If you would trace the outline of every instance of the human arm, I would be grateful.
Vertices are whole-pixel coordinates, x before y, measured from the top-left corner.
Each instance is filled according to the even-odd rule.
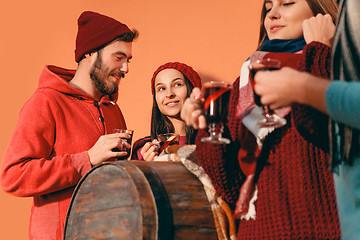
[[[297,102],[298,103],[307,105],[327,114],[336,121],[338,121],[352,127],[360,129],[360,108],[358,107],[360,102],[360,84],[356,82],[350,82],[334,81],[332,82],[325,78],[321,78],[305,72],[300,72],[290,68],[284,68],[278,71],[274,71],[265,74],[261,73],[257,74],[258,80],[264,84],[264,85],[256,83],[256,91],[263,96],[261,100],[263,104],[270,105],[273,110],[283,106],[287,106]],[[270,78],[274,80],[268,81],[265,80]]]
[[[150,161],[154,160],[158,155],[159,153],[159,146],[158,148],[159,141],[155,139],[153,140],[152,141],[150,136],[146,136],[148,137],[141,138],[134,142],[133,146],[133,150],[131,159],[133,160]]]
[[[125,133],[112,133],[114,134],[109,134],[100,136],[96,143],[88,150],[89,160],[90,161],[92,166],[96,165],[108,160],[113,159],[127,155],[126,148],[130,148],[131,147],[129,143],[125,141],[121,140],[124,138],[128,138],[132,137],[129,134]],[[117,148],[121,151],[114,151],[115,148]]]
[[[283,64],[285,65],[282,69],[274,71],[260,71],[256,73],[255,78],[256,83],[254,91],[261,96],[261,101],[264,105],[268,105],[273,109],[277,109],[282,107],[289,106],[295,103],[306,104],[308,97],[313,98],[318,96],[311,94],[305,95],[305,91],[311,91],[315,88],[319,87],[317,81],[313,82],[312,79],[317,79],[316,75],[325,79],[329,82],[331,61],[331,51],[330,47],[319,42],[312,41],[304,47],[304,48],[296,65],[291,68],[287,66],[286,62]],[[320,104],[316,109],[326,113],[325,105],[319,101],[313,101],[313,104]],[[311,73],[311,75],[306,73],[306,72]],[[316,89],[313,90],[317,93]]]
[[[269,105],[271,109],[276,109],[298,103],[308,105],[326,114],[327,110],[325,102],[325,95],[327,87],[331,82],[327,79],[315,76],[311,74],[293,69],[288,67],[285,67],[277,71],[266,72],[258,72],[256,75],[256,81],[255,92],[263,97],[261,99],[262,104]]]
[[[88,122],[84,121],[88,112],[86,108],[75,120],[71,113],[71,109],[58,104],[63,99],[59,98],[57,102],[44,91],[37,91],[24,106],[19,114],[19,118],[3,159],[2,166],[1,180],[4,190],[16,196],[20,196],[24,197],[42,195],[64,189],[76,185],[81,178],[92,168],[88,151],[98,140],[101,135],[98,127],[90,119]],[[79,104],[84,106],[75,99],[71,104]]]
[[[227,145],[205,143],[201,141],[202,138],[209,135],[206,129],[207,125],[202,106],[204,102],[203,94],[199,88],[194,88],[189,98],[187,98],[182,108],[181,116],[188,126],[191,126],[199,130],[195,140],[197,157],[200,164],[211,179],[213,185],[217,192],[224,198],[226,202],[234,206],[238,197],[240,186],[244,176],[241,171],[237,159],[237,154],[239,142],[237,141],[233,141]],[[229,128],[234,128],[234,124],[238,124],[240,120],[236,114],[236,109],[239,93],[239,80],[238,78],[234,85],[229,102],[231,111],[231,116],[229,121],[225,125],[225,131],[222,136],[230,137]]]
[[[240,143],[238,140],[238,133],[242,125],[237,113],[237,106],[239,94],[239,80],[238,78],[234,85],[231,94],[229,104],[229,113],[230,119],[225,125],[225,129],[223,135],[224,137],[231,138],[231,143],[225,145],[200,142],[202,138],[209,135],[206,130],[199,130],[196,139],[196,154],[200,164],[211,179],[213,185],[216,190],[224,199],[228,203],[234,206],[238,197],[240,188],[245,177],[240,168],[237,158],[238,152],[240,148]]]
[[[327,110],[331,118],[337,121],[354,128],[360,129],[360,106],[359,108],[360,100],[360,82],[354,82],[332,81],[328,86],[326,90],[325,101]]]

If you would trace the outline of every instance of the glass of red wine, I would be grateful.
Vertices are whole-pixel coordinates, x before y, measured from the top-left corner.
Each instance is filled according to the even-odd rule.
[[[159,134],[157,137],[158,142],[159,140],[159,153],[160,153],[165,150],[168,146],[172,145],[179,144],[179,134],[171,133],[165,133],[163,134]]]
[[[255,104],[263,108],[263,113],[264,117],[258,124],[259,127],[267,128],[268,127],[281,127],[285,125],[287,121],[283,118],[275,114],[273,110],[272,110],[267,106],[262,105],[260,100],[260,96],[255,93],[255,91],[253,91],[254,95]],[[253,90],[255,85],[254,77],[257,71],[266,71],[279,70],[281,65],[281,62],[276,59],[266,58],[264,59],[255,61],[255,62],[250,63],[249,67],[250,73],[249,77],[252,85]]]
[[[228,116],[228,103],[232,86],[231,84],[221,81],[210,81],[203,84],[203,90],[205,97],[204,110],[206,119],[208,126],[209,137],[202,138],[201,141],[206,142],[217,144],[229,144],[230,140],[226,138],[222,137],[224,126]]]

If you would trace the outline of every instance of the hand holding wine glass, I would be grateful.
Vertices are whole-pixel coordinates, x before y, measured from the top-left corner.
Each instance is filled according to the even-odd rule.
[[[255,91],[253,91],[255,104],[263,108],[264,117],[258,124],[259,127],[267,128],[268,127],[281,127],[285,125],[286,123],[286,119],[282,118],[277,115],[267,106],[263,106],[260,100],[260,96],[255,93]],[[255,74],[259,71],[266,71],[279,70],[281,65],[281,63],[279,60],[275,59],[265,58],[267,59],[258,60],[254,62],[250,63],[249,67],[250,73],[249,77],[252,85],[252,88],[254,88],[255,84],[254,78]]]
[[[191,93],[189,97],[186,99],[181,110],[181,117],[185,122],[187,126],[191,126],[195,129],[206,129],[207,127],[206,119],[204,115],[203,106],[205,100],[204,97],[203,92],[198,88],[194,88]]]

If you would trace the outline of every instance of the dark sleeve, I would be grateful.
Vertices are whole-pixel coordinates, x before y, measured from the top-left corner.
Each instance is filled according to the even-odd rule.
[[[132,151],[131,160],[139,160],[137,153],[139,149],[140,149],[146,144],[144,143],[151,142],[151,138],[152,137],[148,136],[140,139],[139,139],[135,142],[134,142]]]
[[[200,164],[211,179],[213,185],[217,192],[230,204],[235,204],[238,197],[240,187],[245,177],[243,173],[241,172],[237,158],[238,152],[240,147],[238,134],[240,130],[241,123],[236,115],[236,110],[239,93],[239,78],[234,82],[229,103],[229,120],[226,125],[223,136],[227,137],[231,137],[231,143],[227,145],[223,145],[206,143],[201,142],[201,138],[208,135],[207,130],[200,130],[196,138],[196,153]]]
[[[325,151],[328,151],[328,116],[309,106],[298,104],[294,104],[292,107],[292,122],[296,127],[300,134],[308,141],[313,143]],[[319,42],[311,42],[304,47],[303,53],[298,63],[297,68],[300,71],[305,71],[320,77],[326,78],[330,78],[331,60],[331,48]]]

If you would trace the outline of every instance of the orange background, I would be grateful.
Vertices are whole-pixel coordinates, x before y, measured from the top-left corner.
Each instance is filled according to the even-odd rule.
[[[136,28],[141,35],[133,45],[133,59],[130,65],[130,72],[120,84],[120,96],[118,102],[123,112],[129,129],[135,129],[134,140],[149,134],[152,99],[150,87],[150,78],[157,67],[168,61],[181,61],[193,67],[204,80],[215,79],[233,82],[239,74],[242,63],[257,46],[260,11],[262,0],[127,0],[72,0],[54,1],[42,0],[24,1],[7,1],[3,3],[0,18],[0,43],[1,49],[0,66],[2,74],[0,91],[3,103],[1,118],[0,157],[1,162],[9,139],[14,128],[21,107],[37,87],[38,78],[45,64],[50,64],[68,68],[76,68],[74,57],[74,49],[77,30],[76,22],[79,15],[85,10],[97,11],[126,23],[131,28]],[[0,190],[0,239],[27,239],[32,199],[14,197]]]

